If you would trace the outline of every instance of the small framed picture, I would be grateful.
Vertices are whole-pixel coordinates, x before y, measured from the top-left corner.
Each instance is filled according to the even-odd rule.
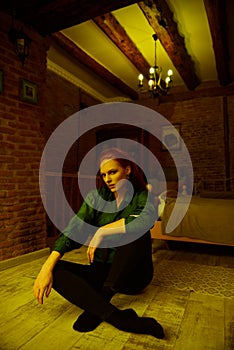
[[[21,79],[21,100],[35,104],[37,104],[38,100],[38,96],[37,85],[29,80]]]
[[[175,124],[170,126],[162,126],[162,149],[163,151],[180,150],[181,146],[181,135],[180,137],[181,131],[181,125],[179,124]]]
[[[0,70],[0,93],[2,93],[4,89],[3,76],[3,70]]]

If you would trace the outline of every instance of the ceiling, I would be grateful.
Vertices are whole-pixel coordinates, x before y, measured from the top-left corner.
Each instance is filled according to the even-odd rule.
[[[234,47],[233,43],[234,25],[232,17],[234,10],[234,1],[230,0],[148,0],[140,2],[129,0],[112,1],[106,0],[95,1],[81,0],[22,0],[18,2],[6,0],[0,0],[0,10],[12,14],[13,7],[16,18],[32,26],[43,36],[51,35],[52,39],[50,48],[48,52],[48,68],[53,70],[80,86],[101,101],[137,99],[139,92],[137,77],[139,73],[143,73],[147,78],[149,66],[154,65],[154,43],[152,35],[157,33],[157,64],[162,66],[164,75],[170,67],[174,73],[173,79],[174,87],[170,93],[177,87],[190,91],[196,91],[206,84],[212,84],[220,86],[228,86],[234,82]]]

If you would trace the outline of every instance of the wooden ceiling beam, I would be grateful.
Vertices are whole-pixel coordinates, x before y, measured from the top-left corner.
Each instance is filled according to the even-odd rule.
[[[138,2],[135,0],[115,0],[111,1],[107,0],[49,0],[40,1],[32,0],[22,0],[18,2],[14,2],[15,13],[17,18],[33,26],[37,31],[43,35],[47,35],[81,23],[101,15],[132,4]],[[0,10],[3,5],[0,4]],[[3,1],[4,4],[6,0]]]
[[[107,13],[107,14],[100,16],[94,18],[93,20],[96,24],[112,41],[122,52],[141,73],[148,79],[149,70],[150,66],[149,64],[133,42],[128,35],[125,30],[111,13]]]
[[[195,70],[195,65],[187,51],[185,45],[184,38],[179,34],[176,22],[173,19],[173,14],[165,0],[148,0],[139,2],[138,4],[157,36],[181,77],[189,90],[195,89],[200,83],[200,82]]]
[[[133,100],[137,100],[138,96],[137,92],[131,88],[118,78],[110,72],[103,66],[101,65],[89,56],[75,44],[69,39],[61,33],[52,33],[52,38],[57,45],[64,50],[75,59],[90,69],[92,72],[96,74],[101,78],[106,81],[127,96]]]
[[[230,72],[229,65],[230,60],[228,47],[227,22],[226,18],[227,18],[225,10],[225,3],[221,0],[203,0],[206,11],[213,43],[213,47],[216,61],[216,67],[219,81],[221,85],[228,85],[231,81],[231,76]]]

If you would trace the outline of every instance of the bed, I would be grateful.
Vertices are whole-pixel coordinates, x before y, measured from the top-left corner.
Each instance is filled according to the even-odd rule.
[[[163,208],[159,219],[151,230],[151,234],[152,238],[167,240],[174,240],[188,242],[208,243],[211,244],[230,245],[234,246],[234,190],[222,191],[206,190],[202,185],[202,190],[192,196],[187,212],[179,224],[171,232],[167,232],[167,225],[176,201],[175,196],[170,198],[170,193],[166,196]],[[178,197],[177,204],[179,208],[184,206],[186,197],[182,195]]]

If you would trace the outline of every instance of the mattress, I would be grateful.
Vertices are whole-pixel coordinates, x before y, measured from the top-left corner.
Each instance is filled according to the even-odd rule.
[[[166,234],[172,236],[180,237],[182,236],[192,238],[205,240],[218,243],[229,244],[234,244],[234,199],[224,199],[204,198],[193,196],[191,199],[187,212],[179,224],[170,232],[166,232],[166,227],[176,202],[176,198],[167,198],[166,200],[162,218],[162,234]],[[183,211],[184,204],[188,202],[182,197],[177,198],[177,212]]]

